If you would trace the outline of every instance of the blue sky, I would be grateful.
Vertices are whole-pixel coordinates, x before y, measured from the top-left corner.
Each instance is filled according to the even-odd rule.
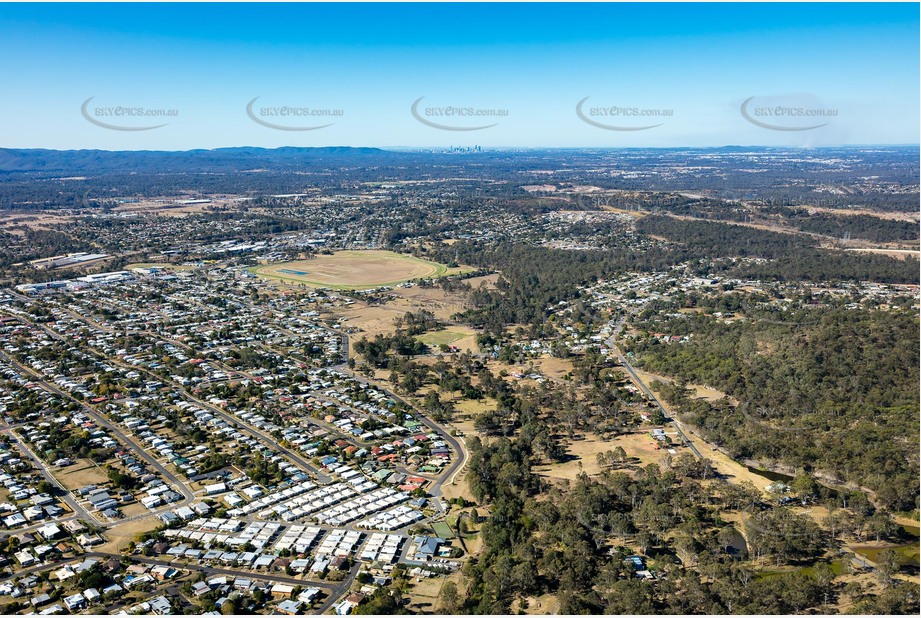
[[[290,145],[547,147],[896,144],[919,143],[919,6],[915,4],[818,4],[318,4],[18,5],[0,4],[0,74],[6,95],[0,99],[0,147],[168,149]],[[177,111],[167,119],[105,114],[118,107]],[[277,130],[260,124],[247,115],[247,104],[257,97],[251,113],[258,120],[287,127],[330,126],[310,131]],[[282,107],[342,113],[325,117],[277,115]],[[410,107],[422,96],[415,116],[449,128],[492,127],[466,131],[438,129],[415,118]],[[91,120],[120,127],[164,126],[146,131],[123,131],[100,127]],[[502,114],[488,117],[460,116],[458,109]],[[582,118],[617,129],[599,128]]]

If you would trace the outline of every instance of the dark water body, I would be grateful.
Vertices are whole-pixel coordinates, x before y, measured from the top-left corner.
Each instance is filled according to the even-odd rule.
[[[772,482],[784,482],[786,483],[792,481],[794,477],[790,475],[760,469],[747,465],[745,465],[747,470]]]
[[[733,528],[733,536],[730,545],[730,553],[734,556],[743,557],[747,552],[747,544],[743,535],[735,528]]]
[[[919,546],[916,540],[915,542],[901,545],[886,547],[877,547],[873,546],[867,547],[860,546],[854,547],[854,552],[878,564],[884,551],[891,550],[895,552],[901,566],[900,571],[910,573],[917,573],[919,566]]]
[[[900,572],[917,575],[919,568],[919,555],[921,551],[919,547],[919,527],[903,524],[899,526],[904,535],[911,539],[909,542],[887,547],[861,546],[853,547],[856,553],[874,562],[878,562],[882,553],[888,549],[895,551],[901,564]]]

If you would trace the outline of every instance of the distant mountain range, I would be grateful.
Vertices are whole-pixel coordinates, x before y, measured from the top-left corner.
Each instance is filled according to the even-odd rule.
[[[396,154],[379,148],[359,147],[285,147],[271,149],[252,147],[235,147],[209,150],[165,151],[50,150],[44,149],[0,149],[0,172],[90,173],[135,172],[230,172],[270,166],[276,169],[300,167],[309,164],[328,161],[339,165],[350,159]]]

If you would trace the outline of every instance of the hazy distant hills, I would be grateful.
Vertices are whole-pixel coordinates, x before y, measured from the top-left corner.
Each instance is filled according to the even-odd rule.
[[[290,168],[325,162],[342,164],[351,159],[365,160],[369,158],[394,154],[381,149],[365,147],[285,147],[270,149],[251,147],[235,147],[210,150],[169,151],[130,151],[19,149],[0,149],[0,172],[97,173],[152,172],[221,172],[241,171],[263,167]]]
[[[613,191],[688,192],[719,199],[768,201],[774,205],[810,204],[849,209],[857,207],[888,211],[917,212],[918,147],[849,147],[813,149],[729,146],[718,148],[487,149],[483,151],[466,149],[385,150],[376,147],[267,147],[243,147],[181,151],[114,151],[96,150],[0,149],[0,210],[79,208],[91,201],[128,196],[155,196],[196,194],[275,195],[320,190],[331,195],[350,191],[362,183],[434,182],[431,195],[527,195],[520,187],[546,181],[558,187],[585,185]],[[734,206],[710,205],[719,210],[718,218],[730,217]]]

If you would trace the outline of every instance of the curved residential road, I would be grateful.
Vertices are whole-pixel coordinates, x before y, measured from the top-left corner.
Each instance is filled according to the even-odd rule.
[[[420,421],[434,432],[438,434],[441,439],[448,443],[457,455],[453,462],[441,474],[441,481],[436,481],[429,492],[434,497],[441,497],[442,493],[441,486],[449,479],[453,484],[456,475],[467,462],[469,455],[464,444],[439,425],[421,413],[407,401],[388,390],[380,387],[369,380],[358,375],[352,371],[343,363],[332,368],[362,383],[374,386],[385,392],[388,396],[414,410]]]
[[[436,480],[429,493],[435,497],[441,497],[443,493],[441,488],[444,483],[455,484],[456,476],[464,469],[469,458],[469,453],[463,440],[458,440],[442,427],[424,415],[417,411],[417,415],[423,424],[430,428],[452,447],[458,456],[440,476],[440,481]],[[357,374],[348,367],[348,361],[351,349],[349,335],[335,329],[330,329],[340,334],[342,338],[341,348],[343,356],[343,363],[330,367],[364,384],[370,384],[381,390],[396,401],[400,402],[415,411],[416,408],[388,389],[384,388]]]

